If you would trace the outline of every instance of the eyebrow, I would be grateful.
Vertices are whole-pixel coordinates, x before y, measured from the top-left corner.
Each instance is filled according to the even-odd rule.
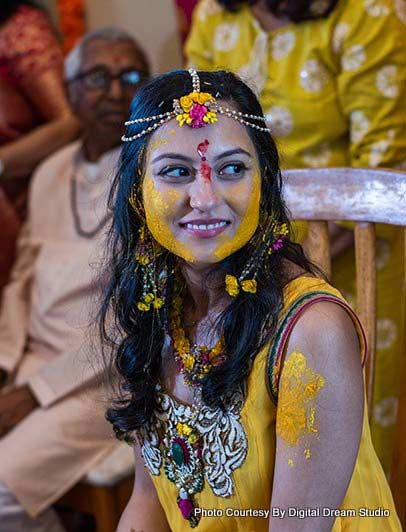
[[[250,158],[252,158],[251,154],[245,150],[241,148],[238,148],[234,149],[228,150],[218,155],[214,158],[214,161],[216,161],[222,158],[224,158],[230,156],[239,154],[243,154],[249,157]]]
[[[192,160],[191,158],[183,155],[184,154],[172,153],[164,153],[154,159],[153,159],[152,163],[155,163],[163,159],[172,159],[181,160],[189,162]]]
[[[176,153],[164,153],[153,159],[152,163],[155,163],[163,159],[173,159],[185,161],[192,162],[193,159],[182,154]],[[239,154],[243,154],[251,158],[252,158],[251,154],[245,150],[241,148],[238,148],[229,150],[223,152],[215,157],[214,161],[230,156]]]

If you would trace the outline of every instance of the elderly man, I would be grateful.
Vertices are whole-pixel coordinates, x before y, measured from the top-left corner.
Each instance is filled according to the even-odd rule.
[[[20,240],[17,259],[10,282],[4,291],[0,321],[0,364],[3,387],[0,393],[0,532],[58,532],[63,529],[50,505],[82,477],[97,462],[112,450],[115,443],[104,417],[104,405],[95,363],[89,357],[87,325],[91,320],[90,305],[97,286],[94,279],[97,251],[108,227],[107,199],[112,176],[118,160],[120,139],[131,100],[137,88],[148,76],[149,68],[145,55],[129,35],[114,29],[105,29],[87,35],[66,60],[66,80],[72,107],[84,125],[81,140],[61,149],[42,164],[34,175],[29,201],[29,218]]]

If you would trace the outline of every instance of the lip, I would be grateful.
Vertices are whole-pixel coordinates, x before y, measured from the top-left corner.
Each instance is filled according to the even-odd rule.
[[[185,222],[182,222],[179,224],[181,228],[191,235],[198,238],[207,238],[207,239],[215,237],[221,233],[230,226],[231,222],[229,220],[221,219],[199,219],[189,220]],[[216,227],[206,227],[209,226],[214,226]]]

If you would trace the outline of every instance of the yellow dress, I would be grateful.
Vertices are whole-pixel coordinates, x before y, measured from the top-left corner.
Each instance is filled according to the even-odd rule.
[[[268,123],[278,144],[283,168],[352,166],[357,167],[389,167],[406,169],[406,91],[405,75],[406,61],[406,9],[404,0],[340,0],[329,17],[285,26],[269,33],[263,31],[247,5],[235,13],[228,12],[214,0],[201,0],[195,11],[192,28],[185,50],[189,64],[201,70],[227,69],[238,73],[258,94]],[[401,355],[405,352],[404,323],[405,301],[404,278],[405,274],[404,249],[401,228],[378,226],[378,348],[372,431],[375,446],[386,471],[390,465],[399,384],[398,371]],[[334,265],[334,282],[351,302],[356,296],[351,253],[346,253]]]
[[[194,497],[200,508],[211,509],[215,515],[202,517],[197,527],[198,531],[235,532],[268,532],[268,519],[262,516],[249,516],[241,517],[226,515],[235,509],[270,510],[276,446],[276,427],[277,404],[271,397],[276,392],[280,356],[284,349],[289,332],[296,319],[311,301],[332,300],[346,307],[352,316],[359,334],[362,358],[365,353],[363,336],[356,319],[339,292],[320,279],[299,277],[288,284],[284,291],[284,306],[280,315],[278,330],[271,348],[267,345],[256,357],[247,382],[246,400],[242,401],[238,398],[231,419],[223,422],[216,433],[216,423],[205,422],[207,449],[203,444],[203,455],[209,463],[212,457],[211,469],[205,476],[203,490]],[[367,413],[365,412],[360,447],[350,483],[341,507],[342,509],[381,508],[389,510],[390,517],[336,517],[332,531],[381,532],[401,531],[388,484],[371,442]],[[170,527],[175,532],[182,532],[189,529],[189,524],[182,516],[177,504],[178,489],[165,475],[159,456],[159,441],[163,434],[153,428],[146,431],[149,444],[143,451],[154,472],[151,476]],[[183,420],[186,407],[164,391],[160,393],[164,413],[158,417],[162,423],[158,429]],[[208,485],[208,477],[218,491],[224,490],[229,481],[232,485],[232,494],[226,497],[215,495],[212,485]],[[238,423],[243,427],[247,441],[246,456],[235,442],[241,441]]]

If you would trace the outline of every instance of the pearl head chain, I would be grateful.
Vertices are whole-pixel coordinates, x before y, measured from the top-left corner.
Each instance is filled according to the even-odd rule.
[[[199,103],[194,99],[196,93],[200,93],[200,79],[195,69],[188,69],[192,79],[193,92],[187,95],[194,103],[185,108],[182,104],[182,98],[173,100],[173,104],[174,110],[159,114],[146,117],[132,119],[125,122],[125,126],[129,126],[146,123],[156,122],[133,135],[122,135],[122,142],[130,142],[152,132],[175,117],[181,126],[185,123],[191,127],[196,128],[203,127],[218,120],[215,118],[216,112],[234,119],[246,126],[251,127],[260,131],[272,133],[269,128],[252,123],[252,121],[257,121],[265,123],[265,117],[246,113],[218,105],[216,100],[210,93],[201,93],[201,96],[205,97],[207,101],[205,104]],[[211,115],[211,118],[204,118],[197,123],[193,119],[192,115],[188,116],[191,110],[196,105],[203,109],[203,113],[207,112],[207,116]]]

